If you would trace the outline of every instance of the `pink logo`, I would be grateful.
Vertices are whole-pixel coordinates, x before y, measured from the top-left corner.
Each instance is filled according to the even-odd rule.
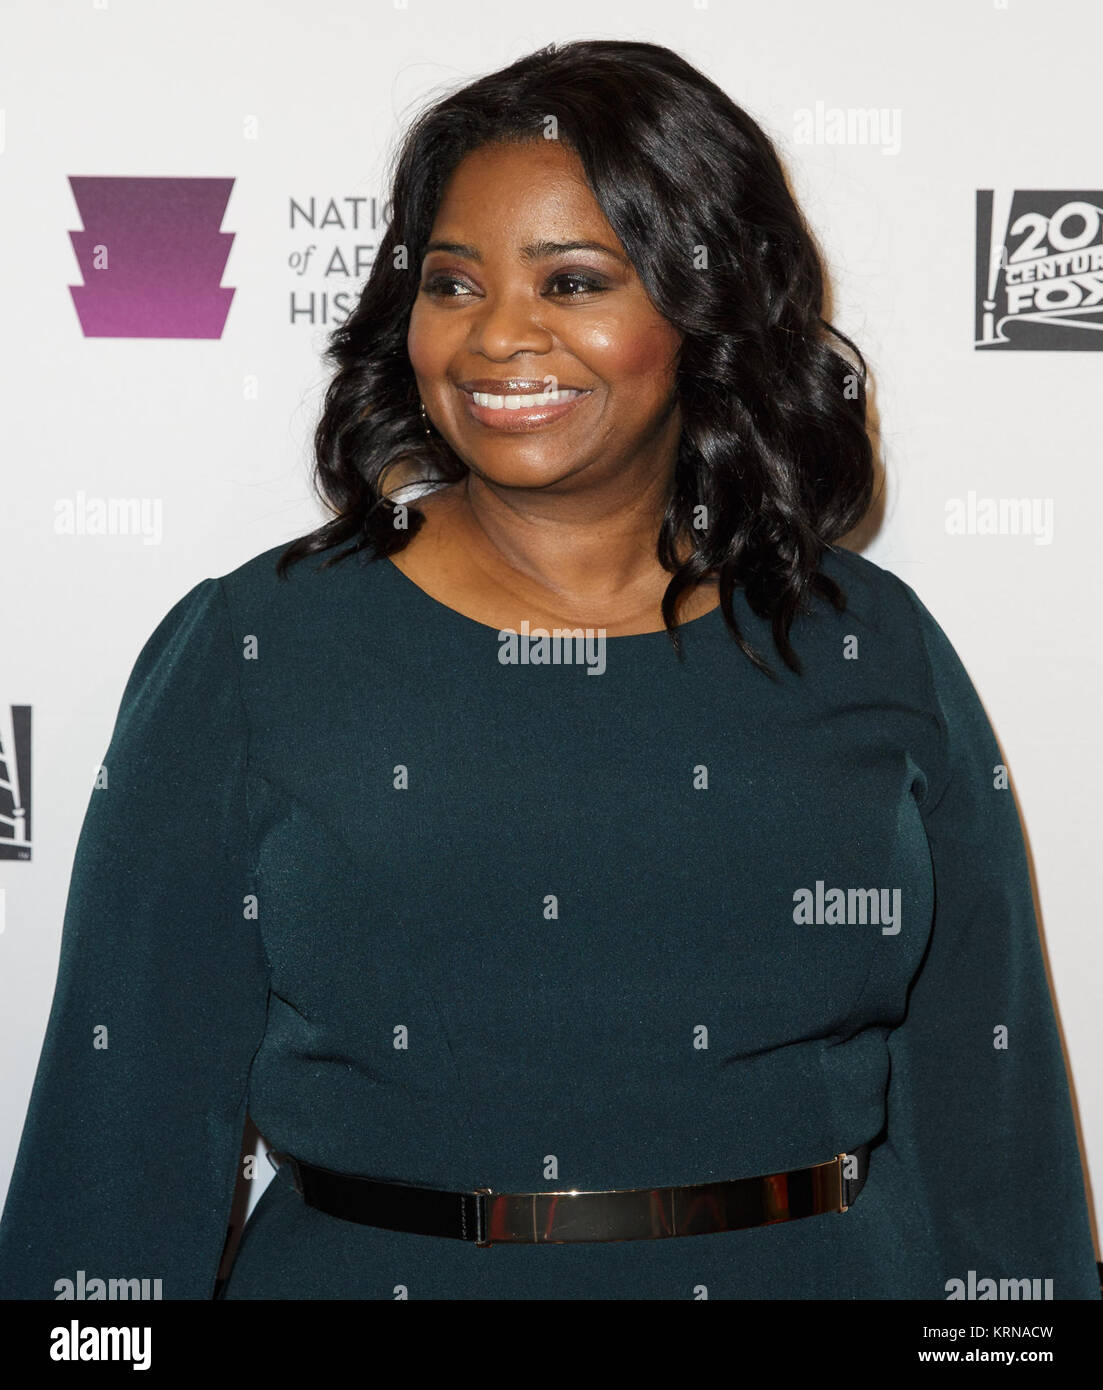
[[[69,287],[85,337],[220,339],[235,290],[219,285],[235,234],[219,230],[234,181],[226,178],[69,177],[84,231],[69,232],[85,283]]]

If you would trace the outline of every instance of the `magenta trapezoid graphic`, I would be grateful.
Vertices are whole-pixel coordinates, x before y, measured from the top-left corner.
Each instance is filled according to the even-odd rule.
[[[233,178],[111,177],[70,176],[69,180],[84,229],[70,234],[84,283],[70,288],[84,337],[218,339],[222,333],[235,290],[219,285],[235,234],[219,231],[234,182]]]

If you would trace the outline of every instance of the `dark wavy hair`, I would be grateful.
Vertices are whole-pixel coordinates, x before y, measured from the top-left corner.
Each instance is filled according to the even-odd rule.
[[[425,520],[410,506],[407,530],[396,527],[386,474],[397,464],[440,487],[459,480],[469,471],[439,435],[426,436],[405,340],[423,255],[446,182],[466,154],[489,144],[542,140],[554,115],[558,138],[578,156],[593,194],[659,312],[684,335],[676,373],[683,427],[656,552],[672,576],[661,605],[664,624],[680,654],[676,609],[682,594],[708,575],[716,578],[724,620],[745,655],[772,677],[774,673],[741,633],[731,603],[738,584],[755,614],[769,619],[776,648],[792,671],[802,671],[788,636],[794,618],[817,592],[841,612],[847,604],[841,587],[817,569],[823,550],[858,524],[873,499],[873,449],[866,431],[866,363],[852,342],[823,319],[825,280],[820,254],[787,186],[779,159],[767,135],[721,89],[669,48],[643,42],[583,41],[545,47],[436,101],[413,122],[392,163],[392,217],[354,312],[331,334],[324,358],[336,367],[314,437],[314,487],[336,516],[280,554],[277,573],[307,556],[350,541],[327,565],[364,549],[375,559],[403,549]],[[682,564],[676,550],[688,542],[694,547]]]

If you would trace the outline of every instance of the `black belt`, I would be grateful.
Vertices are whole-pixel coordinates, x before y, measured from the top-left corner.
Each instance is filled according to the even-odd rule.
[[[286,1163],[292,1171],[295,1187],[307,1205],[344,1220],[397,1231],[458,1238],[484,1248],[500,1242],[547,1243],[627,1240],[701,1234],[751,1228],[850,1208],[864,1184],[868,1172],[869,1142],[823,1163],[782,1173],[686,1186],[616,1190],[495,1193],[489,1187],[468,1191],[448,1191],[333,1172],[283,1154],[269,1152],[274,1166]]]

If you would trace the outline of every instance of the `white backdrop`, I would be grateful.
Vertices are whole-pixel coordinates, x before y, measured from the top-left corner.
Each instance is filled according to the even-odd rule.
[[[1049,215],[1067,190],[1088,207],[1102,205],[1097,62],[1103,19],[1097,0],[967,0],[729,3],[718,0],[563,0],[540,22],[516,4],[329,0],[49,0],[6,0],[0,25],[3,544],[0,741],[11,746],[12,706],[32,708],[31,858],[0,858],[0,1194],[10,1178],[51,999],[73,850],[126,678],[142,644],[169,607],[196,583],[315,526],[323,516],[307,485],[308,448],[325,380],[319,357],[338,295],[352,296],[382,235],[383,163],[404,123],[429,96],[497,68],[551,39],[634,38],[670,45],[720,83],[776,140],[834,278],[833,318],[870,360],[885,479],[883,516],[860,540],[865,554],[911,583],[951,637],[977,686],[1002,744],[1023,818],[1089,1171],[1103,1190],[1103,1067],[1097,1031],[1103,944],[1093,904],[1100,851],[1099,586],[1100,437],[1100,314],[1036,324],[1030,347],[975,348],[977,190],[991,190],[998,213],[1023,189]],[[233,234],[226,267],[204,283],[234,289],[221,334],[196,338],[178,321],[163,337],[100,336],[104,320],[83,322],[69,287],[88,283],[69,234],[96,231],[70,178],[227,179],[226,211],[206,228]],[[1031,500],[1043,529],[1032,535],[947,529],[955,503],[970,497]],[[166,240],[148,299],[164,310],[176,291],[189,311],[192,283],[174,285],[171,235],[181,229],[163,209],[136,233]],[[97,502],[132,500],[138,524],[89,535]],[[271,1172],[260,1164],[250,1194],[254,1203]],[[123,203],[131,222],[157,203]],[[314,203],[315,226],[292,215]],[[1076,218],[1056,230],[1075,241]]]

